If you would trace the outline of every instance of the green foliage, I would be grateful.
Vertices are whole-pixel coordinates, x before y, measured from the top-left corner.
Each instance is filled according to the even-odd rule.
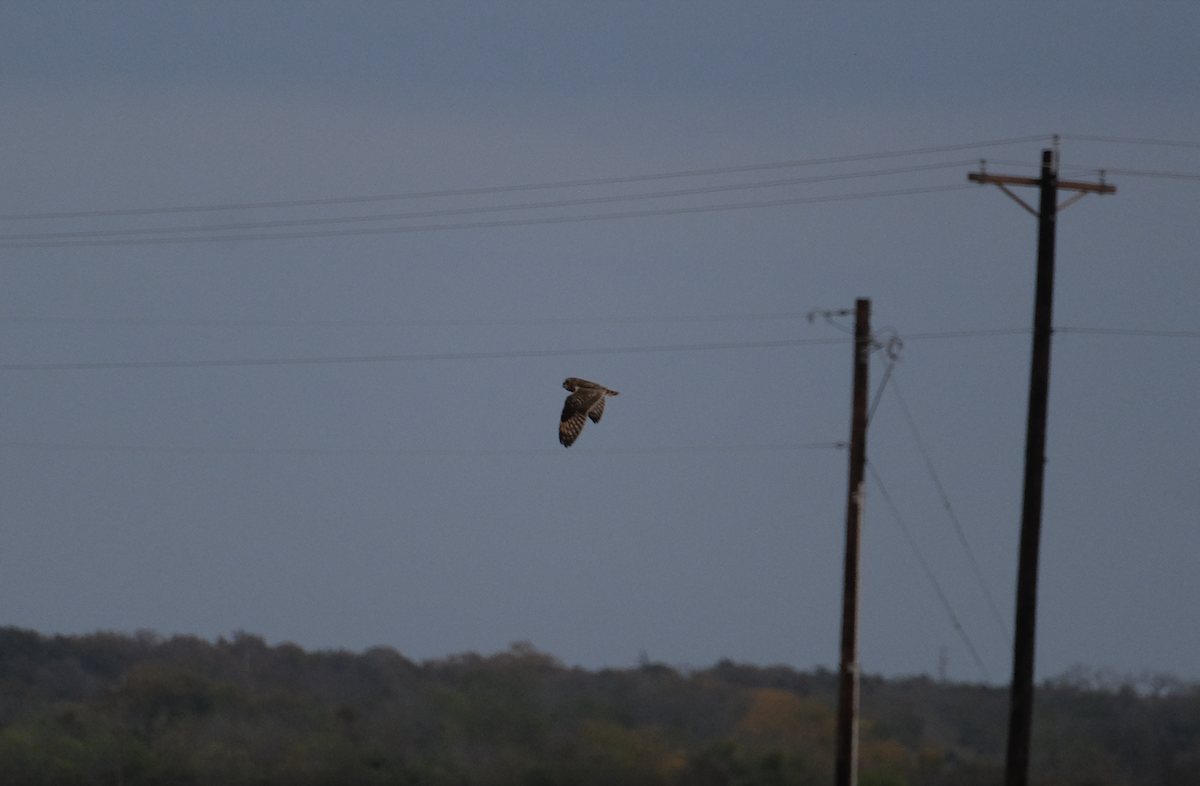
[[[859,786],[909,786],[908,780],[900,774],[894,771],[886,769],[871,769],[860,774],[859,781]]]
[[[144,743],[133,735],[76,704],[54,707],[52,713],[20,726],[9,726],[0,731],[0,770],[3,774],[3,783],[18,786],[25,784],[85,784],[118,780],[126,784],[152,783],[155,775],[153,756]]]
[[[193,637],[161,638],[151,633],[44,637],[30,631],[0,628],[0,782],[6,786],[80,784],[230,785],[517,786],[824,786],[832,781],[835,674],[722,663],[688,674],[648,661],[632,669],[591,672],[569,669],[524,643],[488,658],[473,653],[416,664],[390,649],[308,652],[290,643],[273,647],[246,633],[212,643]],[[1035,717],[1033,781],[1041,786],[1150,786],[1200,783],[1200,686],[1159,679],[1137,685],[1075,673],[1039,687]],[[863,678],[860,748],[860,786],[989,786],[1000,781],[1008,692],[987,686]]]

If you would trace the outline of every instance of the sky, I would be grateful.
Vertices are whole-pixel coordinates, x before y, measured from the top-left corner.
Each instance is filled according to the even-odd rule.
[[[1200,60],[1194,52],[1200,9],[1189,3],[853,3],[263,2],[249,3],[3,3],[0,14],[0,624],[65,634],[146,629],[215,639],[242,631],[315,649],[389,646],[416,660],[530,644],[572,666],[627,667],[646,660],[699,669],[721,660],[832,669],[838,660],[852,362],[849,308],[869,297],[875,338],[862,563],[860,658],[864,672],[1005,684],[1009,677],[1029,371],[1037,221],[996,187],[969,184],[970,171],[1035,177],[1043,149],[1058,149],[1061,178],[1116,184],[1115,196],[1090,195],[1060,212],[1040,584],[1037,677],[1083,668],[1200,679],[1200,484],[1196,390],[1200,388]],[[569,450],[558,445],[555,424],[572,375],[621,391]],[[1013,188],[1036,207],[1036,189]]]

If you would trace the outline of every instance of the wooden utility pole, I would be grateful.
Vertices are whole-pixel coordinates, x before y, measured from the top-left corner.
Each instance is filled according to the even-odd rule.
[[[1024,483],[1017,583],[1013,665],[1005,777],[1005,786],[1027,786],[1033,706],[1038,567],[1042,509],[1052,324],[1056,216],[1059,211],[1088,193],[1115,194],[1115,186],[1058,180],[1056,152],[1044,149],[1040,177],[1036,179],[975,173],[968,175],[971,181],[996,185],[1039,219],[1038,248],[1031,368],[1026,443]],[[1039,209],[1035,211],[1005,186],[1010,185],[1039,186]],[[1079,192],[1061,206],[1057,204],[1059,189]]]
[[[868,413],[868,377],[871,346],[870,315],[870,299],[857,299],[856,305],[853,388],[844,572],[844,583],[836,743],[835,786],[857,786],[859,682],[857,635],[858,598],[860,579],[859,560],[866,450],[866,437]]]

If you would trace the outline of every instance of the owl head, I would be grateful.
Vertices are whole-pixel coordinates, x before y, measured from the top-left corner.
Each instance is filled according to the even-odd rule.
[[[567,391],[574,392],[580,387],[578,378],[568,378],[563,382],[563,386]]]

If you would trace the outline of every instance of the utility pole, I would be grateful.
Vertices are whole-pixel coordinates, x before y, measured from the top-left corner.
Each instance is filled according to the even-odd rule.
[[[1058,212],[1089,193],[1114,194],[1116,187],[1101,182],[1097,184],[1058,180],[1056,150],[1043,150],[1040,178],[989,175],[984,171],[969,174],[970,181],[994,184],[1038,218],[1039,224],[1035,301],[1022,511],[1017,584],[1013,667],[1010,691],[1010,712],[1006,757],[1005,786],[1027,786],[1033,706],[1038,567],[1042,510],[1052,322],[1056,218]],[[1007,185],[1037,186],[1040,192],[1039,207],[1036,211],[1008,189]],[[1057,204],[1059,189],[1079,192],[1062,205]]]
[[[870,315],[870,299],[857,299],[856,304],[853,388],[844,573],[844,582],[836,744],[835,786],[857,786],[859,683],[857,636],[858,597],[860,580],[859,559],[862,520],[868,410],[868,377],[871,346]]]

